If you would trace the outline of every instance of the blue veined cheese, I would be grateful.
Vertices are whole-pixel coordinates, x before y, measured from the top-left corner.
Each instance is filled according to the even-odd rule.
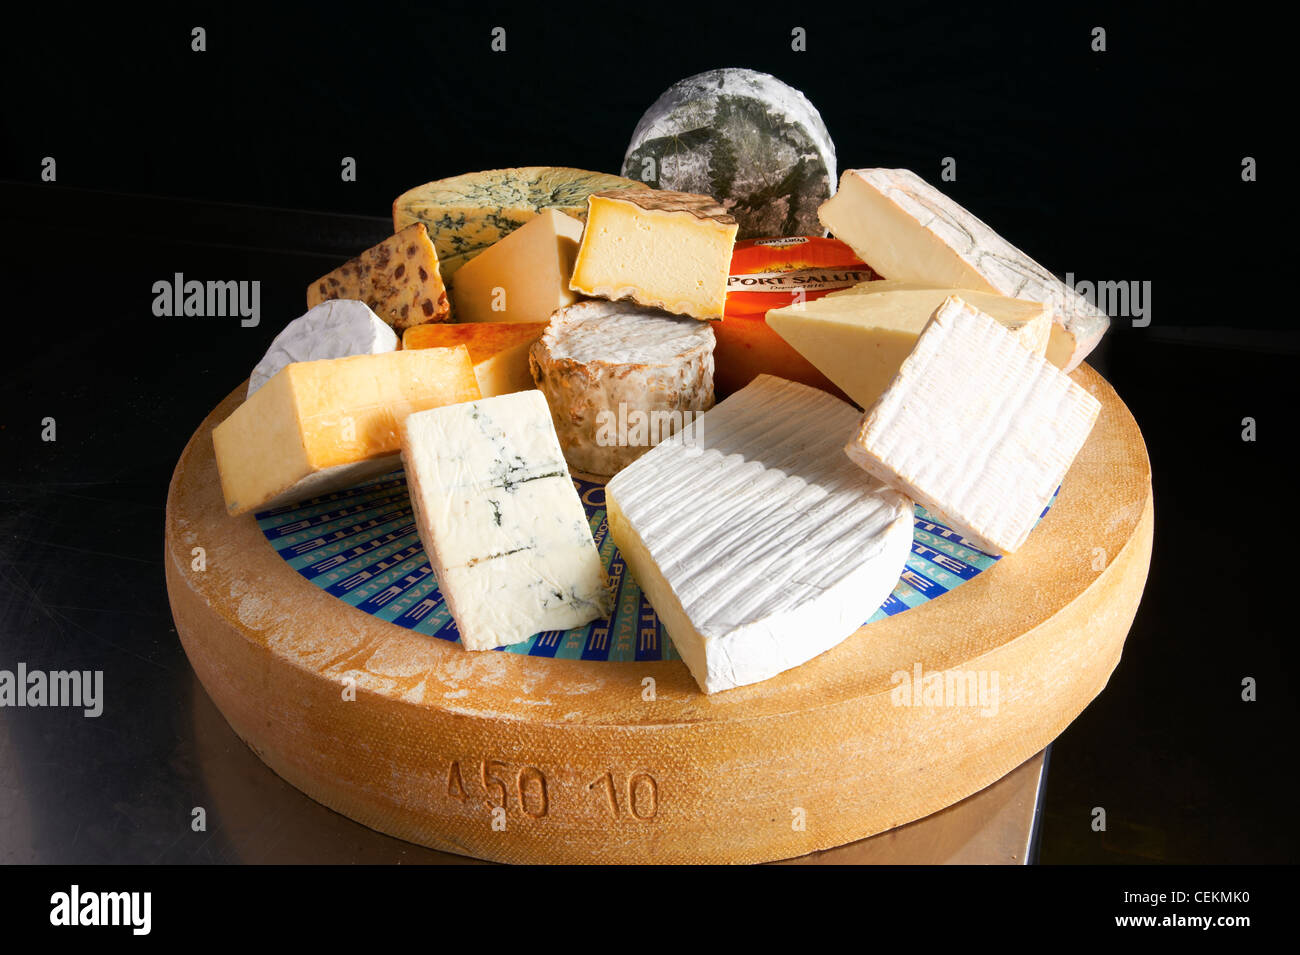
[[[739,239],[769,236],[822,234],[816,208],[836,190],[836,157],[833,143],[818,111],[802,93],[769,74],[744,69],[716,69],[681,80],[664,92],[642,117],[633,134],[623,163],[623,174],[657,188],[710,195],[739,221]]]
[[[1023,545],[1085,442],[1100,412],[1100,401],[1048,361],[1025,348],[1003,324],[953,294],[935,311],[889,387],[866,413],[844,452],[870,475],[908,494],[944,523],[990,554],[1008,554]]]
[[[840,451],[859,414],[851,405],[815,388],[764,374],[621,471],[605,486],[609,528],[619,549],[700,687],[708,694],[765,680],[811,659],[850,637],[881,605],[898,582],[911,549],[914,509],[906,496],[864,476]]]
[[[465,263],[548,208],[586,222],[587,198],[593,192],[623,188],[640,188],[642,184],[623,177],[571,168],[542,166],[513,168],[469,173],[420,185],[402,194],[393,202],[393,220],[396,233],[416,222],[423,222],[436,250],[443,280],[447,280]]]
[[[402,456],[419,535],[466,650],[485,650],[517,643],[543,630],[567,630],[611,613],[610,593],[588,521],[563,457],[544,396],[532,390],[463,403],[409,416],[402,427]]]
[[[392,328],[376,315],[364,302],[346,299],[332,299],[321,303],[287,325],[275,338],[267,352],[251,373],[247,393],[249,397],[263,386],[281,369],[290,363],[397,351],[398,339]]]

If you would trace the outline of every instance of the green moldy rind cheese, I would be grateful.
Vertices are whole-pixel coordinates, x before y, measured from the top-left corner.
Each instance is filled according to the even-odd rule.
[[[453,275],[460,266],[546,209],[553,209],[585,221],[588,194],[604,190],[642,187],[641,183],[618,176],[571,168],[539,166],[474,172],[428,183],[405,192],[393,202],[394,227],[397,232],[415,222],[424,222],[437,253],[443,280]]]
[[[728,67],[699,74],[675,83],[647,110],[636,127],[623,164],[623,174],[657,188],[710,195],[739,221],[739,239],[767,236],[824,235],[816,208],[833,194],[836,183],[836,157],[832,141],[817,110],[802,93],[769,74]]]

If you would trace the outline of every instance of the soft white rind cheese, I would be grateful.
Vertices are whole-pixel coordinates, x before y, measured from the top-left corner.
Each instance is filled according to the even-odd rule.
[[[867,413],[846,449],[847,456],[876,478],[907,493],[945,523],[990,554],[1012,553],[1024,543],[1091,431],[1101,407],[1097,399],[1046,360],[1022,347],[1002,324],[953,295],[935,313],[889,388]]]
[[[971,213],[908,169],[876,169],[845,170],[838,193],[819,208],[820,221],[886,279],[926,283],[958,289],[967,288],[1045,303],[1053,309],[1054,320],[1047,352],[1048,361],[1070,372],[1094,349],[1110,325],[1108,316]]]
[[[247,395],[251,396],[285,366],[290,363],[396,351],[399,341],[394,331],[363,302],[340,299],[326,301],[288,323],[273,341],[265,356],[260,360],[250,376]]]
[[[849,637],[877,610],[899,580],[912,542],[913,510],[907,497],[863,476],[838,450],[859,416],[851,405],[814,388],[763,374],[681,432],[620,472],[605,487],[610,529],[618,547],[701,688],[710,693],[762,681],[813,658]]]
[[[419,534],[466,649],[481,650],[517,643],[540,631],[570,629],[610,613],[610,598],[604,572],[585,513],[559,447],[544,397],[538,391],[525,391],[441,408],[409,416],[403,424],[402,455]]]

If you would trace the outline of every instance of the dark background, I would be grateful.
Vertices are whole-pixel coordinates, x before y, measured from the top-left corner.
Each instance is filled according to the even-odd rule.
[[[100,669],[118,702],[104,718],[12,710],[0,715],[0,782],[33,808],[30,820],[0,819],[0,861],[210,861],[232,857],[219,832],[198,844],[168,814],[206,798],[192,741],[197,703],[174,688],[192,686],[163,591],[162,526],[167,479],[183,444],[207,412],[245,376],[281,325],[302,312],[306,283],[390,232],[391,199],[420,182],[477,169],[548,163],[616,172],[638,116],[673,80],[720,65],[766,70],[804,91],[822,112],[844,167],[908,166],[936,183],[942,157],[956,157],[958,178],[943,188],[1052,270],[1082,279],[1151,281],[1152,325],[1135,330],[1121,317],[1091,362],[1111,380],[1142,426],[1153,462],[1157,523],[1151,580],[1112,683],[1054,746],[1042,834],[1042,862],[1255,862],[1295,860],[1298,841],[1290,795],[1296,718],[1294,626],[1282,611],[1291,591],[1282,503],[1298,338],[1286,288],[1282,156],[1275,139],[1292,114],[1280,25],[1222,7],[997,11],[805,6],[774,15],[731,5],[668,24],[665,4],[439,11],[427,5],[233,13],[213,6],[150,15],[118,9],[88,17],[51,7],[7,37],[0,136],[0,254],[6,279],[0,419],[0,666]],[[190,279],[261,279],[263,324],[246,330],[234,319],[154,318],[151,284],[180,270]],[[1244,676],[1259,679],[1259,702],[1239,701]],[[56,157],[58,182],[40,182],[41,157]],[[358,182],[340,181],[341,157],[357,158]],[[1241,181],[1242,157],[1258,159],[1259,182]],[[493,26],[507,28],[507,53],[489,50]],[[207,28],[207,52],[190,51],[191,27]],[[807,28],[808,52],[790,51],[792,27]],[[1109,831],[1090,831],[1093,806],[1107,808]],[[1107,28],[1107,52],[1090,51],[1092,27]],[[57,419],[58,441],[39,440],[43,417]],[[1240,440],[1244,416],[1258,419],[1258,441]]]

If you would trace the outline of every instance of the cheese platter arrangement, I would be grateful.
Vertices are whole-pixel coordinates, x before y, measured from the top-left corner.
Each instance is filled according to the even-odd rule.
[[[393,235],[309,284],[304,315],[287,320],[266,354],[196,430],[175,468],[167,503],[167,585],[178,632],[194,671],[231,727],[273,771],[314,799],[369,827],[434,848],[506,863],[772,862],[842,845],[921,818],[978,792],[1044,749],[1104,687],[1118,660],[1145,584],[1154,526],[1150,470],[1140,430],[1120,398],[1084,361],[1108,329],[1107,315],[910,169],[850,168],[841,173],[824,123],[804,96],[769,75],[731,68],[688,78],[664,93],[635,129],[621,175],[542,165],[466,173],[413,188],[393,201]]]

